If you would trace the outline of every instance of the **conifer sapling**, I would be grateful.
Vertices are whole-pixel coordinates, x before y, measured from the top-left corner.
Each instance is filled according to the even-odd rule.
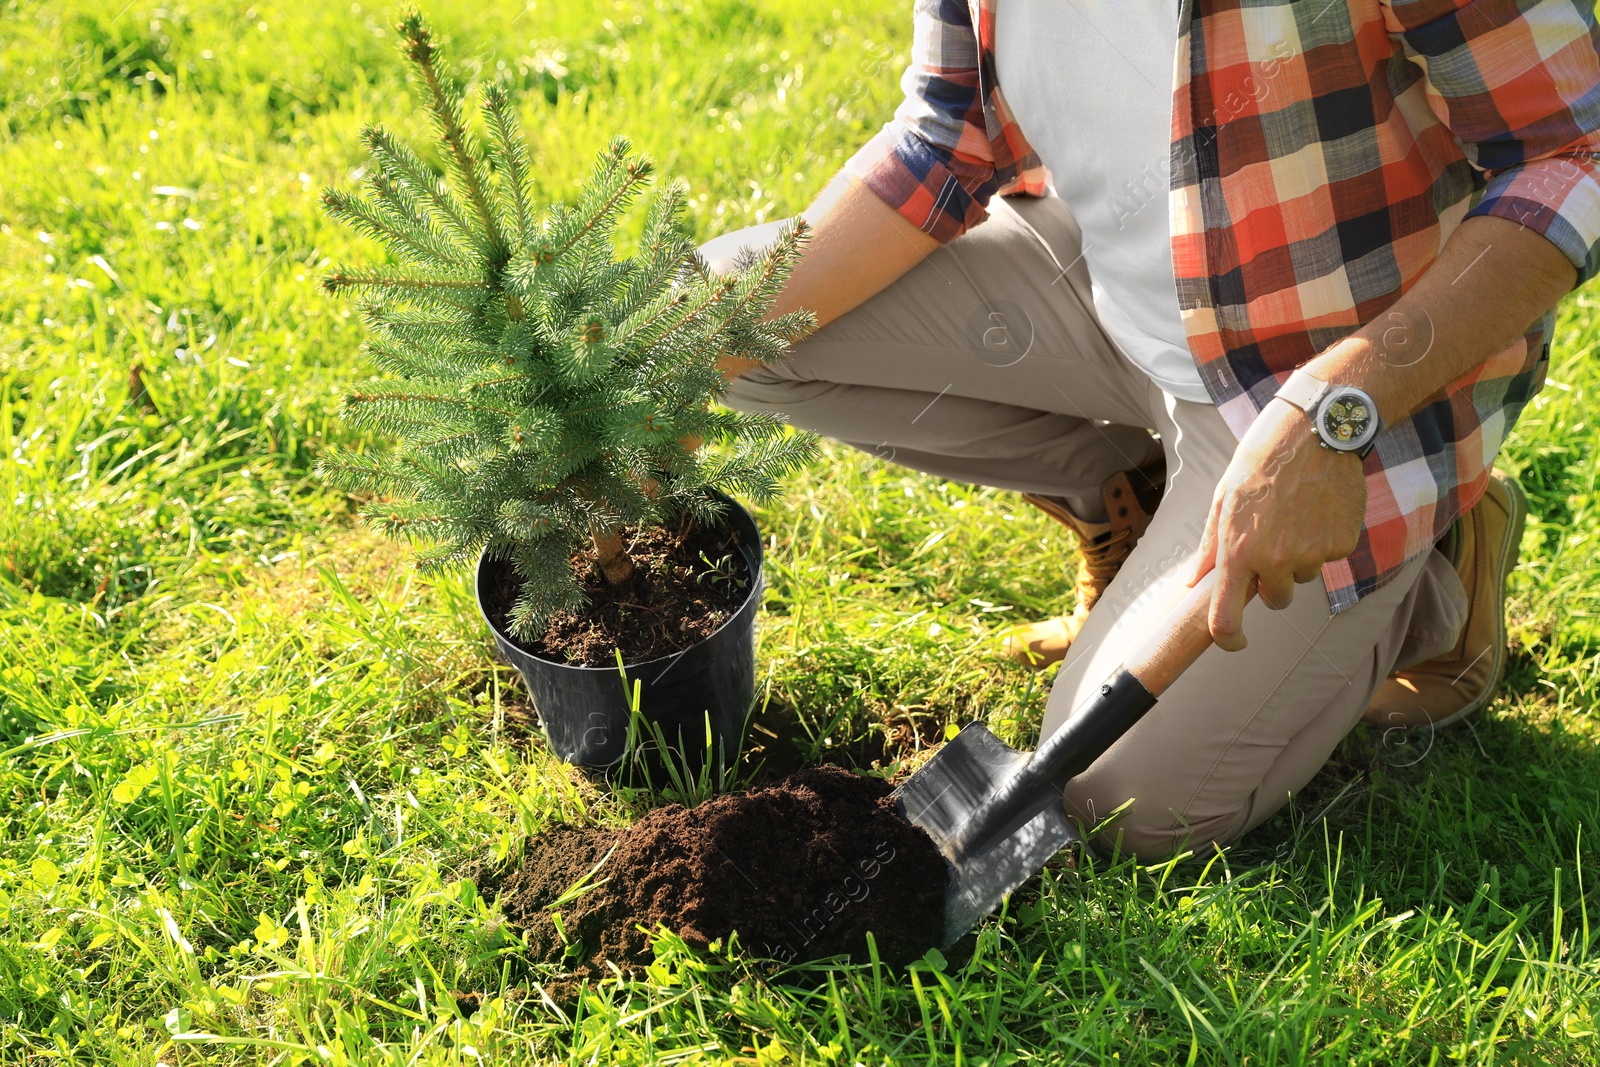
[[[388,534],[422,542],[419,564],[428,573],[469,563],[481,552],[511,562],[523,585],[508,618],[514,637],[536,640],[554,613],[584,604],[572,561],[586,547],[610,584],[632,576],[625,532],[682,515],[715,524],[721,511],[713,489],[763,502],[814,453],[814,438],[789,431],[773,417],[734,412],[715,405],[727,386],[716,364],[723,353],[771,364],[815,326],[808,311],[765,318],[797,257],[805,225],[789,228],[770,250],[732,275],[712,274],[682,226],[685,187],[673,182],[651,198],[637,254],[619,258],[612,240],[617,221],[650,179],[652,167],[618,138],[600,156],[575,202],[538,209],[531,196],[533,164],[509,95],[497,84],[481,92],[482,133],[468,126],[461,87],[439,68],[438,49],[422,16],[412,11],[398,25],[403,50],[438,137],[444,177],[382,126],[362,131],[369,157],[364,195],[330,189],[323,197],[328,214],[385,245],[393,264],[334,270],[323,281],[327,291],[361,293],[368,359],[392,378],[346,397],[344,414],[352,423],[401,438],[386,454],[331,449],[319,469],[340,488],[376,494],[363,517]]]

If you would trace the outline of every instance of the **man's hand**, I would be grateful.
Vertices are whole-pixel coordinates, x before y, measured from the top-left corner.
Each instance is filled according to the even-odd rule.
[[[1220,572],[1208,622],[1216,645],[1233,652],[1246,647],[1241,618],[1253,586],[1268,606],[1280,610],[1290,605],[1294,584],[1314,580],[1323,564],[1349,555],[1356,546],[1365,512],[1366,490],[1361,459],[1321,446],[1305,413],[1284,400],[1270,402],[1239,443],[1213,498],[1190,587],[1214,567]]]

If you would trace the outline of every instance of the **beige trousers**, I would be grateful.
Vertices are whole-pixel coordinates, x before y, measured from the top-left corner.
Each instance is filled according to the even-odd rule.
[[[1054,682],[1042,728],[1045,734],[1060,726],[1113,673],[1130,641],[1150,632],[1182,592],[1185,564],[1198,546],[1212,496],[1236,443],[1214,406],[1181,401],[1164,392],[1118,352],[1095,318],[1077,225],[1059,198],[997,200],[987,221],[942,248],[881,294],[811,336],[780,366],[755,370],[735,381],[728,402],[738,409],[782,412],[794,423],[935,476],[1065,497],[1085,518],[1103,515],[1100,485],[1113,472],[1141,466],[1164,452],[1169,472],[1166,492],[1146,534],[1094,610]],[[1244,619],[1249,646],[1236,654],[1210,648],[1147,716],[1067,789],[1068,811],[1090,826],[1129,801],[1131,805],[1099,837],[1147,860],[1233,841],[1284,805],[1322,766],[1340,739],[1359,721],[1374,690],[1394,668],[1427,658],[1453,645],[1465,618],[1465,593],[1448,560],[1432,551],[1345,613],[1333,617],[1321,579],[1299,586],[1292,604],[1278,612],[1253,602]],[[701,250],[715,266],[727,268],[742,248],[764,248],[781,223],[719,237]],[[1072,578],[1064,562],[1063,591]]]

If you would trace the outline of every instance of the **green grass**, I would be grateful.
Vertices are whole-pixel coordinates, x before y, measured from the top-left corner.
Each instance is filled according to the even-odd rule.
[[[595,986],[575,1006],[551,1002],[495,909],[458,876],[466,863],[515,855],[526,836],[557,820],[622,825],[651,799],[607,794],[550,759],[529,731],[518,681],[497,664],[463,581],[420,582],[399,549],[355,528],[350,504],[309,474],[322,446],[351,437],[333,417],[339,391],[359,379],[357,323],[314,287],[327,262],[371,253],[321,219],[316,192],[351,178],[364,121],[414,122],[383,6],[281,4],[8,3],[0,16],[0,968],[0,1063],[620,1063],[1593,1063],[1600,1060],[1600,950],[1595,941],[1600,740],[1593,711],[1600,672],[1599,315],[1589,293],[1563,308],[1551,386],[1524,417],[1502,459],[1534,500],[1513,607],[1516,654],[1507,691],[1473,726],[1407,745],[1359,731],[1296,805],[1216,860],[1145,867],[1108,857],[1050,869],[982,928],[969,957],[932,955],[908,971],[817,965],[772,976],[734,951],[700,959],[666,937],[648,977]],[[760,664],[772,701],[757,723],[814,759],[892,760],[950,723],[981,715],[1011,740],[1032,741],[1048,682],[1001,662],[995,636],[1010,619],[1065,606],[1069,567],[1060,538],[1007,494],[936,482],[834,449],[760,520],[773,538]],[[433,6],[437,23],[468,66],[518,80],[541,151],[541,192],[561,196],[609,136],[622,132],[695,190],[691,222],[701,236],[796,211],[891,110],[909,43],[907,5],[880,0],[839,13],[799,1],[546,3]]]

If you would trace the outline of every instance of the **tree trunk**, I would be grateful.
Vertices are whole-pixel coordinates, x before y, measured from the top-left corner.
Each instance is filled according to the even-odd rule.
[[[596,551],[597,561],[602,573],[608,584],[615,585],[625,582],[634,574],[635,565],[624,548],[620,534],[615,531],[593,529],[591,533],[591,539]]]

